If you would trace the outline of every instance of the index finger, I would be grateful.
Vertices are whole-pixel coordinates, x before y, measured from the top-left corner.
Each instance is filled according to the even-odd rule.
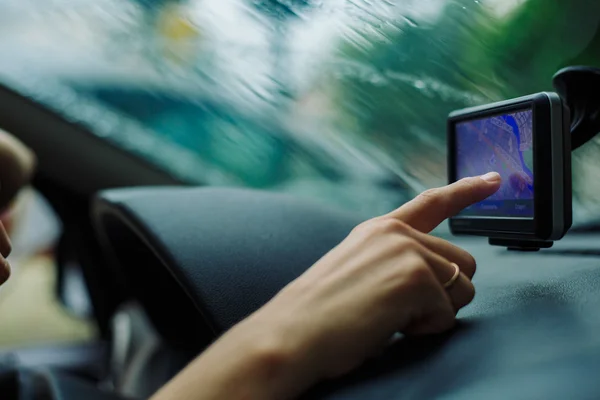
[[[501,178],[497,172],[491,172],[482,176],[465,178],[446,186],[425,191],[409,202],[387,215],[398,219],[423,232],[429,232],[446,219],[455,215],[465,208],[485,199],[493,194],[500,188]]]

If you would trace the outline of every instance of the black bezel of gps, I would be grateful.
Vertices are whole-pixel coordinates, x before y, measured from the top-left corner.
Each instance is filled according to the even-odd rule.
[[[532,110],[534,198],[533,217],[497,217],[464,215],[460,214],[450,219],[450,229],[453,234],[469,234],[499,238],[531,240],[558,240],[567,232],[572,223],[571,190],[571,152],[568,108],[564,106],[559,96],[554,93],[544,92],[515,99],[452,112],[449,117],[447,127],[448,161],[448,178],[450,183],[457,181],[456,162],[456,127],[458,123],[522,111]]]

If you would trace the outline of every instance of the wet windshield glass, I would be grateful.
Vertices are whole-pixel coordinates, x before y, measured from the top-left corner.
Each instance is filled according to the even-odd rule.
[[[577,64],[600,66],[600,3],[589,0],[329,0],[61,0],[8,0],[0,4],[0,49],[3,55],[0,65],[0,82],[42,102],[98,135],[155,163],[185,181],[198,184],[248,186],[297,194],[336,204],[369,216],[390,210],[426,188],[446,183],[446,117],[451,110],[551,89],[551,76],[562,66]],[[600,215],[600,144],[597,140],[574,153],[575,222]]]

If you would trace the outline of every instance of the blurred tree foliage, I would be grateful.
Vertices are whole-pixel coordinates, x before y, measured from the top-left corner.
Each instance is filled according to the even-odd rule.
[[[597,29],[600,21],[600,3],[596,0],[527,0],[507,14],[498,16],[487,1],[455,0],[447,2],[444,9],[434,21],[397,24],[390,24],[377,35],[363,34],[369,45],[344,44],[337,55],[343,62],[336,73],[342,76],[336,81],[341,111],[339,123],[359,141],[366,141],[390,154],[413,175],[429,163],[438,167],[430,168],[430,180],[425,185],[438,184],[444,180],[446,116],[452,110],[478,104],[552,89],[551,78],[558,69],[566,65],[581,64],[600,66],[600,33]]]

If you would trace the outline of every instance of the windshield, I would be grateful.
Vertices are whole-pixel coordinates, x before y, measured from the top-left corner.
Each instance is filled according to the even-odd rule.
[[[246,186],[290,193],[322,200],[369,216],[389,211],[422,190],[446,183],[446,117],[452,110],[552,89],[551,76],[562,66],[577,64],[600,66],[600,2],[588,0],[329,0],[4,0],[0,5],[0,82],[89,127],[90,132],[151,161],[185,181],[196,184]],[[575,223],[600,215],[600,142],[596,140],[576,151],[573,159]]]

